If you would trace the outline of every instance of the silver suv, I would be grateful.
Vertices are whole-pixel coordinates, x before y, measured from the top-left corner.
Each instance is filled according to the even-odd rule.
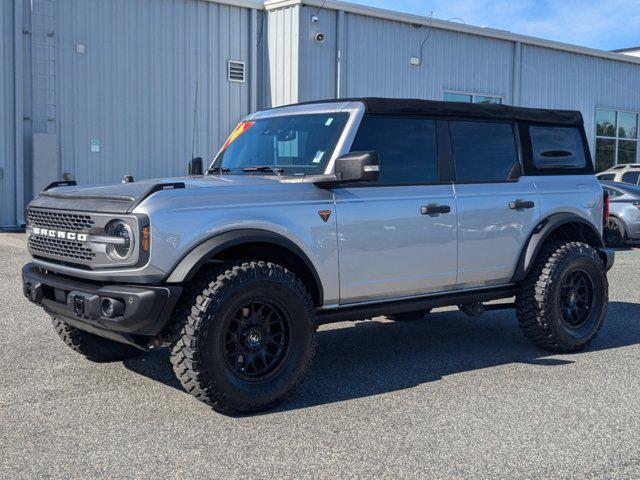
[[[490,308],[514,308],[524,335],[545,349],[562,352],[581,350],[592,340],[602,325],[608,298],[607,272],[615,256],[603,246],[602,231],[607,202],[593,169],[580,112],[410,100],[350,99],[295,105],[251,114],[238,125],[205,173],[200,159],[191,160],[189,177],[84,187],[56,182],[28,205],[28,247],[34,260],[23,268],[24,295],[52,316],[55,329],[69,347],[96,361],[118,360],[151,349],[170,347],[174,371],[186,390],[222,413],[239,413],[269,408],[290,394],[308,371],[316,349],[316,330],[319,324],[384,316],[401,321],[422,319],[432,308],[456,305],[471,316],[481,314],[487,301],[508,299]]]
[[[636,185],[640,184],[640,164],[621,164],[612,167],[596,175],[599,180],[604,181],[611,181],[628,183]]]

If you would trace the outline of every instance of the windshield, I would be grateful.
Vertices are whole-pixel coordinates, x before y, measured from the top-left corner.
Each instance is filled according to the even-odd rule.
[[[348,119],[348,113],[324,113],[281,116],[240,123],[229,138],[214,161],[212,168],[224,169],[231,173],[260,172],[268,174],[279,173],[295,175],[310,174],[322,174],[327,163],[333,152]],[[273,167],[259,169],[254,167]]]

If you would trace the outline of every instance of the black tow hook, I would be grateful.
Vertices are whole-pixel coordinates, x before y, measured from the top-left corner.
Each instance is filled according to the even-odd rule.
[[[33,302],[40,303],[43,297],[43,291],[41,283],[34,281],[25,281],[23,284],[23,292],[26,297]]]

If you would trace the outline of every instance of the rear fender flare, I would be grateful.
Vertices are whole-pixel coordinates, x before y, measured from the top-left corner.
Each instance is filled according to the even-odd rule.
[[[526,244],[522,250],[512,280],[514,283],[523,280],[529,272],[542,246],[552,233],[563,225],[574,223],[579,224],[590,233],[590,237],[595,245],[591,245],[599,251],[604,248],[604,244],[600,232],[587,220],[573,213],[560,213],[546,218],[539,223],[533,231]],[[576,240],[585,241],[577,237]]]

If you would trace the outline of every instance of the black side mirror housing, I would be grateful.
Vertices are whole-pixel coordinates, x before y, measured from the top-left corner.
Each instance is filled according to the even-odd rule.
[[[199,176],[203,175],[203,161],[202,157],[195,157],[189,162],[189,166],[188,171],[189,176]]]
[[[361,151],[359,152],[349,152],[337,158],[335,162],[334,171],[336,178],[338,182],[363,182],[378,181],[380,172],[379,169],[379,154],[375,151]]]

